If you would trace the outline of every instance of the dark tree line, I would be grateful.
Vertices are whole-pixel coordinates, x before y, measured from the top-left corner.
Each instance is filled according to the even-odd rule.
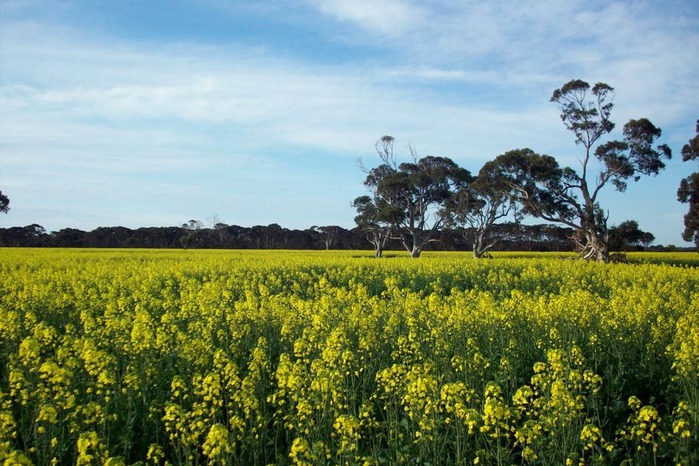
[[[320,250],[326,249],[365,250],[372,249],[362,228],[347,229],[337,226],[313,227],[303,230],[286,229],[276,224],[262,226],[244,227],[220,223],[211,228],[198,227],[193,230],[190,225],[177,227],[151,227],[132,229],[124,227],[102,227],[89,231],[67,228],[54,232],[48,232],[41,226],[36,224],[23,227],[0,228],[0,247],[69,247],[102,248],[171,248],[214,249],[279,249]],[[549,224],[528,225],[508,222],[494,225],[492,235],[502,239],[490,250],[497,251],[572,251],[573,247],[570,238],[573,233],[572,229]],[[425,250],[466,251],[472,248],[471,238],[476,232],[467,228],[443,228],[437,232],[435,238],[439,240],[425,244]],[[640,231],[636,222],[630,221],[613,228],[616,249],[621,251],[640,250],[649,246],[653,239],[652,234]],[[402,241],[393,239],[386,242],[386,250],[403,250]]]
[[[293,230],[274,224],[263,226],[244,227],[220,223],[213,227],[192,229],[189,225],[177,227],[153,227],[132,229],[123,227],[102,227],[89,231],[67,228],[49,233],[40,225],[30,225],[23,227],[0,228],[0,247],[70,247],[93,248],[154,248],[229,249],[318,249],[370,250],[371,246],[361,228],[346,229],[338,226],[314,227],[303,230]],[[549,224],[526,225],[519,223],[506,222],[494,225],[492,235],[502,238],[490,251],[573,251],[573,245],[570,239],[574,230]],[[629,221],[612,228],[614,251],[633,251],[646,249],[654,239],[652,234],[639,230],[637,222]],[[462,251],[471,250],[472,244],[470,240],[477,232],[468,228],[444,228],[435,233],[436,240],[425,245],[425,250]],[[395,251],[404,248],[400,240],[388,239],[385,249]]]

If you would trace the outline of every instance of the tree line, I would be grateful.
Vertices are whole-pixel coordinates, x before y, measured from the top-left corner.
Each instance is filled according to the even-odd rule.
[[[572,80],[553,92],[550,100],[558,105],[563,125],[574,134],[574,143],[581,148],[577,166],[561,166],[555,158],[526,148],[509,151],[487,162],[475,176],[446,157],[419,157],[415,148],[409,145],[410,161],[398,163],[394,150],[394,137],[386,135],[374,144],[381,163],[372,169],[361,167],[367,175],[364,184],[368,193],[355,199],[352,205],[357,209],[356,223],[373,245],[376,256],[380,257],[387,241],[396,239],[412,257],[418,257],[426,246],[438,240],[438,232],[445,227],[459,228],[471,244],[474,257],[478,258],[509,237],[496,224],[507,219],[517,224],[526,216],[562,226],[571,230],[570,240],[582,259],[608,262],[616,241],[613,229],[608,224],[609,213],[600,203],[600,193],[610,187],[620,192],[625,191],[629,182],[637,182],[641,177],[657,175],[671,157],[671,149],[665,144],[656,144],[662,133],[648,118],[631,119],[623,126],[622,139],[605,140],[616,126],[611,120],[614,89],[606,83],[590,84],[581,80]],[[678,200],[690,203],[690,211],[685,218],[684,238],[699,243],[699,174],[695,174],[681,182]],[[684,161],[699,159],[697,136],[683,150]],[[627,221],[623,228],[632,227]]]
[[[0,247],[73,247],[96,248],[180,248],[203,249],[288,249],[311,250],[337,249],[348,250],[371,250],[364,231],[358,227],[347,229],[337,226],[312,227],[304,230],[284,228],[277,224],[248,227],[219,223],[211,227],[203,227],[201,223],[193,220],[181,226],[131,228],[121,227],[100,227],[90,231],[68,228],[49,233],[41,226],[36,224],[23,227],[0,228]],[[570,240],[572,229],[549,224],[528,225],[506,222],[495,225],[493,233],[503,238],[493,250],[502,251],[517,251],[564,252],[574,250]],[[613,228],[613,251],[632,251],[648,249],[654,240],[653,234],[639,230],[636,222],[630,221]],[[464,251],[471,250],[472,244],[466,240],[472,233],[458,229],[445,228],[439,232],[438,240],[426,246],[426,250]],[[399,240],[388,240],[387,250],[397,251],[403,247]]]

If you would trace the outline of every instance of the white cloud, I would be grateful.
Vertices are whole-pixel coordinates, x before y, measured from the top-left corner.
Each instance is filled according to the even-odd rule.
[[[53,43],[55,49],[42,52],[60,54],[65,50],[71,50],[50,70],[64,77],[54,83],[26,84],[22,83],[0,87],[0,101],[6,110],[17,115],[42,113],[50,134],[68,136],[70,145],[76,143],[75,134],[81,133],[84,141],[133,139],[153,142],[156,138],[131,128],[132,134],[117,135],[112,127],[106,135],[103,128],[63,128],[67,121],[78,120],[82,126],[105,125],[129,126],[130,122],[149,128],[159,128],[158,137],[170,146],[183,143],[180,139],[187,136],[165,129],[173,121],[186,125],[208,125],[220,132],[228,132],[243,148],[297,146],[355,155],[364,146],[370,154],[373,141],[387,131],[405,134],[407,139],[425,141],[448,131],[454,134],[468,134],[468,123],[488,121],[501,128],[510,118],[509,114],[499,121],[494,113],[484,118],[479,108],[459,108],[448,102],[440,102],[434,89],[403,88],[402,83],[410,84],[422,75],[430,80],[459,79],[465,82],[485,82],[489,77],[457,70],[446,72],[428,69],[412,74],[392,71],[308,66],[267,57],[225,52],[219,48],[182,47],[177,60],[168,61],[168,52],[141,50],[137,52],[118,46],[116,53],[104,44],[86,45]],[[14,139],[21,139],[37,129],[30,127]],[[25,56],[13,55],[11,60],[21,63]],[[487,150],[474,144],[475,152],[483,154]],[[71,79],[68,70],[80,69]]]
[[[415,4],[399,0],[383,0],[379,2],[371,0],[310,0],[310,3],[325,13],[332,16],[341,21],[347,21],[355,24],[362,29],[385,36],[392,37],[410,33],[422,25],[427,13]]]

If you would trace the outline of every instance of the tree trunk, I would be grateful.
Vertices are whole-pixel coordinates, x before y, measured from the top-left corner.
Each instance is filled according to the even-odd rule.
[[[594,257],[596,261],[600,262],[609,263],[609,250],[607,242],[601,239],[594,235],[594,239],[591,243],[591,248],[594,253]]]
[[[488,250],[494,246],[495,242],[491,242],[490,244],[486,244],[485,237],[488,229],[482,228],[477,228],[473,238],[473,259],[479,259],[485,255]]]
[[[420,258],[421,250],[424,244],[421,240],[419,232],[415,230],[411,230],[409,239],[404,236],[403,235],[400,239],[405,249],[409,254],[411,258]]]
[[[413,258],[419,258],[421,253],[421,248],[417,246],[413,246],[412,250],[410,252],[410,257]]]
[[[585,244],[579,244],[578,250],[580,257],[586,260],[592,260],[605,263],[609,263],[609,247],[607,241],[604,239],[599,237],[596,232],[587,231],[584,233],[585,237]]]
[[[474,259],[480,259],[483,254],[483,233],[477,229],[474,236],[473,249],[473,255]]]
[[[387,234],[384,234],[379,231],[375,230],[367,233],[367,239],[374,247],[374,258],[381,258],[382,256],[384,247],[388,238]]]
[[[379,243],[381,242],[377,242],[374,244],[375,248],[375,258],[380,258],[382,257],[383,249],[381,244]]]

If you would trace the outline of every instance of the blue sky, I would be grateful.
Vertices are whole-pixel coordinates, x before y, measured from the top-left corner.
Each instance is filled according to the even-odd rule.
[[[607,83],[616,89],[614,117],[618,132],[629,118],[647,117],[663,130],[663,138],[675,155],[661,175],[631,184],[625,193],[617,194],[609,187],[601,197],[613,225],[634,218],[662,244],[680,244],[686,207],[675,200],[680,179],[699,167],[681,162],[680,149],[694,135],[699,106],[699,4],[694,0],[606,2],[600,1],[323,0],[227,1],[220,0],[120,1],[0,0],[0,190],[11,198],[11,213],[0,216],[0,228],[38,223],[51,232],[68,226],[88,230],[101,226],[172,226],[194,219],[247,226],[273,224],[302,229],[315,225],[353,226],[352,199],[365,193],[357,160],[371,167],[378,162],[373,143],[384,134],[395,136],[398,157],[408,157],[407,144],[412,144],[420,155],[446,155],[474,173],[487,161],[509,150],[524,147],[555,156],[562,165],[577,166],[580,150],[561,122],[550,94],[572,78]]]

